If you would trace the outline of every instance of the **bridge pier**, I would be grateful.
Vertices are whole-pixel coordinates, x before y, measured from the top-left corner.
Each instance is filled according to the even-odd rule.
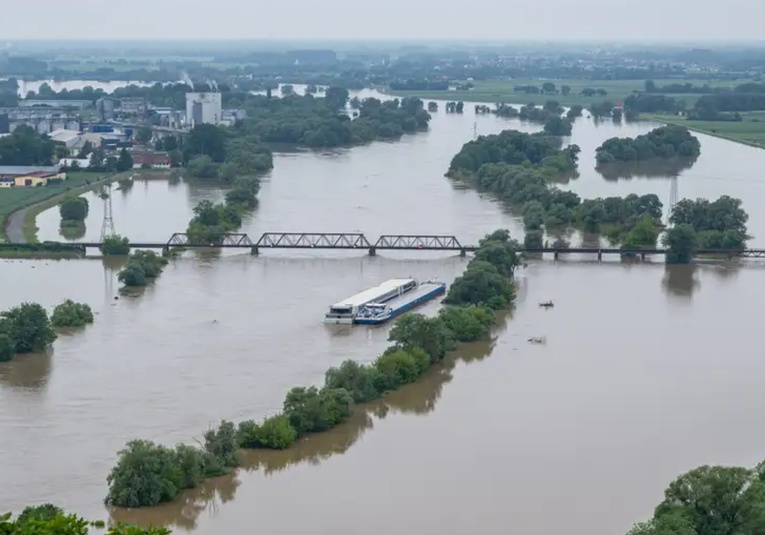
[[[368,252],[369,256],[376,256],[376,247],[373,246],[369,248]]]
[[[598,249],[597,256],[598,263],[602,261],[602,249]]]
[[[459,256],[462,257],[466,257],[467,252],[466,249],[462,248],[464,249],[460,249],[460,253]]]
[[[554,261],[557,261],[559,258],[559,251],[556,249],[553,254],[554,254]]]
[[[257,245],[250,247],[250,254],[253,255],[258,256],[259,254],[259,248]]]

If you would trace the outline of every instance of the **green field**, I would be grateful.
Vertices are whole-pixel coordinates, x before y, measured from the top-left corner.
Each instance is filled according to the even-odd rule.
[[[660,122],[676,124],[698,132],[765,149],[765,111],[754,111],[741,114],[743,119],[739,122],[727,121],[692,121],[673,115],[647,115],[642,117]]]
[[[645,80],[598,80],[568,79],[554,80],[532,79],[514,79],[512,80],[499,80],[473,81],[474,88],[466,91],[447,90],[443,91],[388,91],[391,95],[404,96],[416,96],[423,99],[460,100],[467,102],[475,102],[525,104],[529,103],[542,104],[549,100],[554,100],[565,106],[579,104],[584,106],[605,100],[623,100],[635,91],[643,91]],[[571,86],[571,93],[566,96],[559,93],[554,95],[540,94],[533,95],[514,91],[515,86],[535,85],[541,88],[542,84],[548,81],[554,83],[558,89],[563,85]],[[714,87],[732,87],[745,82],[746,80],[733,81],[727,80],[697,80],[655,79],[656,86],[661,86],[677,83],[690,83],[694,85],[702,85],[706,83]],[[692,106],[701,95],[697,94],[671,94],[670,96],[679,100],[685,100],[688,106]],[[579,95],[580,91],[586,87],[605,90],[608,95],[587,97]]]
[[[7,217],[14,212],[29,206],[48,200],[54,204],[61,198],[68,194],[75,194],[86,190],[104,176],[97,173],[74,172],[68,174],[67,180],[61,184],[36,187],[26,187],[0,188],[0,229],[5,229],[5,222]]]

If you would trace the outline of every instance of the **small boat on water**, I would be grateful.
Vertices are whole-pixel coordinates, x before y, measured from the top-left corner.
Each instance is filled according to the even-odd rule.
[[[416,287],[407,292],[384,303],[369,303],[361,307],[353,323],[370,325],[381,324],[431,299],[436,296],[445,292],[446,287],[445,283],[427,280],[429,281],[418,283]]]
[[[554,307],[554,303],[550,300],[549,300],[546,302],[539,303],[540,308],[541,307],[548,308],[552,308]]]

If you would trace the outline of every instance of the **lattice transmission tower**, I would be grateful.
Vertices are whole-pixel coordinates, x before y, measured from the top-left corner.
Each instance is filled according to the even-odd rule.
[[[677,203],[679,199],[678,180],[678,176],[672,176],[670,182],[670,193],[668,210],[666,220],[666,225],[669,226],[670,222],[670,218],[674,207]]]
[[[116,234],[114,225],[112,203],[111,184],[103,187],[101,192],[101,196],[104,202],[104,208],[100,241],[103,242],[106,237],[113,236]]]

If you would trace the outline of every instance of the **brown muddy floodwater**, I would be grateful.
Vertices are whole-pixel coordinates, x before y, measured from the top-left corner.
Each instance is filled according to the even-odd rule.
[[[596,263],[583,259],[535,262],[519,273],[518,307],[497,328],[494,341],[465,346],[442,368],[431,371],[424,380],[356,413],[349,423],[285,452],[246,453],[245,468],[186,494],[181,502],[150,509],[107,512],[102,505],[107,475],[125,441],[140,437],[164,443],[190,442],[219,419],[260,418],[278,411],[288,388],[322,382],[324,370],[349,358],[370,362],[386,347],[387,328],[330,328],[320,322],[327,305],[384,279],[400,276],[437,277],[449,282],[464,270],[466,259],[434,254],[379,255],[267,252],[256,258],[245,254],[188,254],[170,264],[157,282],[138,296],[116,299],[115,269],[96,259],[76,261],[0,261],[0,309],[31,300],[51,306],[65,298],[88,302],[98,314],[94,326],[59,339],[50,355],[22,356],[0,368],[0,509],[19,511],[24,505],[50,501],[89,517],[167,524],[202,535],[259,532],[271,534],[387,533],[492,534],[514,530],[532,534],[614,535],[650,513],[670,479],[701,463],[752,464],[765,457],[765,431],[755,424],[765,411],[764,362],[758,345],[759,303],[765,300],[765,261],[667,269],[658,259],[644,264]],[[474,243],[485,233],[503,226],[521,237],[518,219],[490,198],[453,186],[443,175],[453,154],[472,136],[474,119],[480,134],[532,126],[471,113],[460,116],[436,113],[429,133],[342,151],[278,155],[244,230],[253,235],[267,231],[362,231],[372,238],[391,232],[456,234],[464,243]],[[751,244],[763,246],[765,219],[756,209],[764,183],[765,152],[702,136],[702,155],[691,169],[678,171],[680,196],[738,195],[750,213]],[[114,196],[116,230],[137,239],[163,239],[185,227],[195,202],[220,197],[220,190],[148,181]],[[564,185],[586,196],[655,192],[666,202],[670,188],[668,176],[607,181],[594,170],[593,150],[607,137],[643,133],[654,125],[599,125],[580,118],[571,141],[582,146],[581,176]],[[48,211],[39,220],[41,240],[57,238],[57,213]],[[92,198],[86,237],[99,237],[100,199]],[[546,336],[546,345],[527,344],[532,336]],[[537,305],[549,298],[557,305],[548,312]],[[433,314],[440,305],[431,302],[421,310]]]

